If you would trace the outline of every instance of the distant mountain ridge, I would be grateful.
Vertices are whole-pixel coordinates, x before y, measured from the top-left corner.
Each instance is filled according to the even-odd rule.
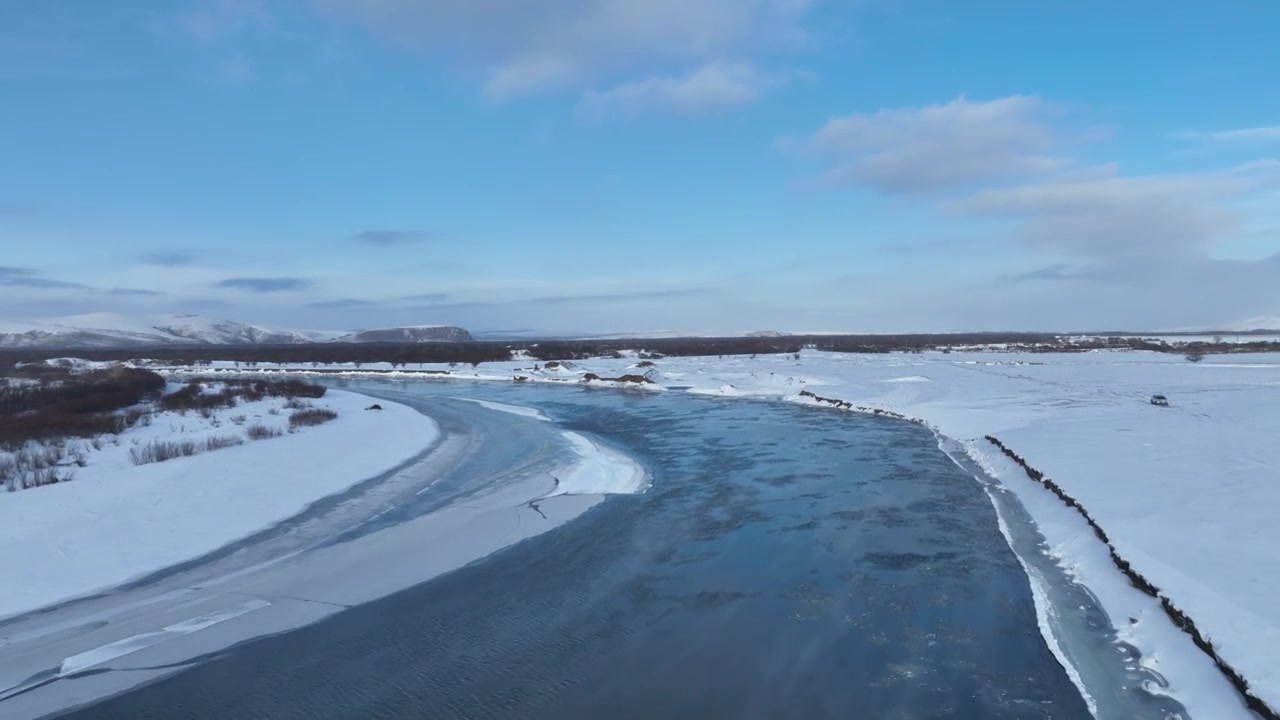
[[[429,326],[375,330],[352,333],[313,331],[275,328],[195,315],[128,316],[105,313],[92,313],[76,316],[25,321],[0,321],[0,348],[14,349],[99,348],[135,347],[170,345],[283,345],[337,341],[346,342],[463,342],[473,339],[465,329],[449,326]]]
[[[1221,329],[1231,332],[1257,332],[1280,331],[1280,317],[1272,316],[1267,317],[1257,317],[1229,324]]]
[[[1229,334],[1233,333],[1248,334],[1265,334],[1280,333],[1280,316],[1260,316],[1214,326],[1197,326],[1168,329],[1159,332],[1182,334]]]
[[[387,342],[406,343],[429,342],[473,342],[474,338],[467,330],[454,326],[408,326],[402,327],[373,329],[360,331],[336,338],[335,342]]]

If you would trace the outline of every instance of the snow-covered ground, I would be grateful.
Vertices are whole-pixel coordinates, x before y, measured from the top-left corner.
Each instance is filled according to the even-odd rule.
[[[1280,545],[1273,518],[1280,501],[1280,441],[1280,354],[1213,356],[1193,364],[1178,355],[1124,351],[1059,354],[983,353],[852,355],[805,351],[799,360],[786,356],[657,359],[653,367],[639,367],[636,358],[575,361],[571,367],[547,370],[531,359],[463,369],[437,365],[411,366],[381,377],[441,378],[412,374],[416,370],[449,371],[458,378],[577,383],[587,371],[607,377],[649,372],[659,388],[733,397],[773,398],[815,404],[802,391],[851,403],[859,410],[885,410],[925,422],[941,434],[957,440],[972,458],[1024,499],[1060,562],[1098,594],[1124,638],[1141,649],[1146,663],[1169,678],[1172,692],[1198,717],[1230,718],[1243,711],[1238,700],[1222,693],[1222,678],[1204,679],[1213,670],[1206,657],[1116,570],[1102,544],[1078,517],[1060,512],[1064,506],[983,438],[993,434],[1073,496],[1107,532],[1114,547],[1178,609],[1191,618],[1225,662],[1247,679],[1251,692],[1273,709],[1280,709]],[[361,371],[334,365],[322,369],[360,375],[392,368],[365,365]],[[1148,400],[1156,392],[1169,396],[1170,408],[1152,406]]]
[[[439,437],[434,421],[403,405],[381,401],[382,411],[367,411],[370,397],[331,389],[323,398],[306,400],[312,407],[333,409],[339,416],[328,423],[287,433],[290,410],[283,407],[285,399],[273,398],[218,410],[208,420],[197,413],[156,413],[148,426],[136,426],[96,448],[85,442],[86,466],[76,469],[74,481],[0,495],[0,587],[0,619],[113,586],[206,553],[296,514],[313,502],[394,467],[423,451]],[[256,424],[281,430],[282,435],[148,465],[133,465],[129,452],[154,440],[195,441],[198,445],[211,437],[245,438],[245,429]]]

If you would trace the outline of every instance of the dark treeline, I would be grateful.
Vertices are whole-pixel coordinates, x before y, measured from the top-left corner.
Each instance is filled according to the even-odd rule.
[[[325,396],[327,387],[295,379],[275,380],[193,378],[183,387],[161,398],[158,405],[161,410],[172,411],[194,410],[203,411],[236,406],[240,402],[258,402],[268,397],[283,398],[319,398]],[[208,392],[207,383],[217,383],[223,387],[217,392]]]
[[[140,417],[140,413],[121,412],[159,394],[167,385],[162,377],[145,369],[117,368],[76,374],[64,369],[42,368],[37,372],[9,371],[9,376],[19,380],[0,387],[0,448],[12,449],[32,440],[46,440],[67,437],[87,437],[121,432]],[[24,379],[40,380],[38,384],[20,382]]]
[[[971,333],[955,334],[848,335],[712,338],[610,339],[448,343],[326,343],[272,346],[161,346],[140,348],[32,349],[0,350],[0,366],[70,356],[103,361],[122,361],[145,358],[176,364],[198,364],[210,361],[237,361],[251,363],[329,364],[383,362],[397,364],[436,363],[477,364],[509,360],[513,352],[522,350],[538,360],[569,360],[612,356],[623,350],[636,350],[660,356],[708,356],[790,354],[805,348],[837,352],[862,353],[913,352],[969,346],[1003,344],[1014,350],[1037,352],[1085,351],[1095,349],[1128,349],[1183,353],[1190,347],[1208,353],[1280,351],[1280,342],[1259,342],[1243,344],[1193,343],[1178,347],[1135,337],[1092,337],[1080,340],[1049,334],[1015,333]]]

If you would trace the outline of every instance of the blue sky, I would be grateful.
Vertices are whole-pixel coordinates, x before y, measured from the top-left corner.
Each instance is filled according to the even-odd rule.
[[[0,306],[6,319],[105,311],[131,314],[189,312],[257,322],[329,329],[446,322],[480,330],[534,329],[547,332],[805,330],[1147,329],[1215,325],[1280,313],[1280,44],[1280,5],[1268,2],[943,2],[939,0],[117,0],[0,4]]]

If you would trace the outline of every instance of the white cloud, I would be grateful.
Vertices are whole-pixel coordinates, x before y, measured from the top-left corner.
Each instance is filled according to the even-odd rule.
[[[833,119],[802,142],[829,163],[828,178],[844,184],[874,188],[889,194],[907,194],[962,219],[979,220],[988,236],[1006,241],[1002,257],[1007,269],[999,279],[955,284],[947,290],[948,304],[936,305],[937,291],[896,297],[893,313],[899,317],[933,318],[934,327],[1051,328],[1153,327],[1219,323],[1248,315],[1272,314],[1280,304],[1280,253],[1250,260],[1230,259],[1232,248],[1273,204],[1267,200],[1280,185],[1280,161],[1261,160],[1225,169],[1126,177],[1117,163],[1086,164],[1060,150],[1072,136],[1049,120],[1053,107],[1032,96],[1014,96],[988,101],[971,101],[963,97],[947,104],[859,113]],[[1262,141],[1272,138],[1273,128],[1255,128],[1197,137],[1225,141]],[[912,254],[939,252],[917,244]]]
[[[625,83],[605,91],[585,93],[578,107],[579,116],[595,119],[610,115],[632,115],[653,112],[670,112],[687,115],[702,114],[755,103],[769,90],[787,81],[785,77],[763,73],[748,63],[718,61],[700,67],[685,75],[670,77],[653,77]]]
[[[499,102],[547,89],[568,85],[577,78],[579,71],[573,64],[565,59],[548,55],[523,58],[513,62],[497,66],[490,70],[484,85],[484,95],[492,101]]]
[[[313,0],[337,16],[355,18],[379,33],[427,54],[442,57],[480,75],[485,95],[496,102],[556,89],[589,87],[603,81],[625,86],[657,66],[679,71],[710,64],[722,57],[744,57],[793,46],[804,38],[800,25],[811,4],[809,0],[522,0]]]
[[[1033,184],[987,189],[948,204],[949,208],[959,213],[1013,219],[1020,222],[1019,238],[1032,248],[1075,256],[1101,258],[1194,255],[1206,253],[1214,243],[1238,228],[1238,220],[1230,208],[1230,201],[1280,183],[1280,162],[1257,162],[1222,171],[1193,174],[1098,178],[1079,180],[1052,180]]]
[[[246,83],[256,77],[256,65],[247,41],[255,36],[278,34],[277,17],[273,15],[267,0],[181,0],[175,3],[168,3],[166,9],[147,8],[146,31],[167,44],[180,47],[205,57],[215,78],[228,83]]]
[[[887,193],[921,193],[945,190],[994,179],[1039,175],[1068,166],[1070,160],[1050,154],[1059,141],[1044,119],[1051,109],[1036,96],[1013,96],[987,101],[972,101],[963,96],[943,105],[882,110],[872,113],[857,113],[833,119],[808,139],[808,145],[831,160],[829,176],[833,181],[869,186]]]
[[[156,23],[152,28],[164,34],[179,36],[182,40],[193,39],[201,42],[210,43],[229,40],[246,31],[271,24],[272,17],[264,0],[200,0],[184,11]]]
[[[950,199],[942,206],[957,215],[1011,221],[1022,244],[1054,261],[1067,257],[1113,261],[1120,258],[1207,257],[1214,244],[1239,232],[1244,201],[1269,188],[1280,186],[1280,162],[1260,161],[1220,171],[1124,177],[1117,164],[1084,165],[1055,151],[1067,135],[1046,121],[1053,108],[1034,96],[1012,96],[988,101],[972,101],[963,97],[942,105],[891,109],[834,118],[805,141],[833,164],[827,176],[840,182],[872,187],[886,193],[941,194]],[[1262,135],[1268,128],[1232,132]]]
[[[219,77],[228,82],[237,83],[251,81],[255,75],[255,67],[253,61],[246,54],[239,52],[233,52],[220,63],[217,68],[217,73]]]

